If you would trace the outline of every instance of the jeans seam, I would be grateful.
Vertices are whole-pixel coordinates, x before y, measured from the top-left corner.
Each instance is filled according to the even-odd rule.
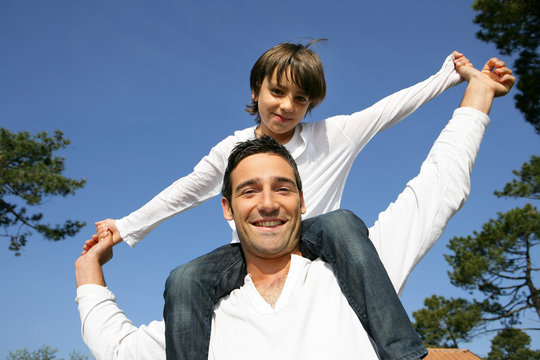
[[[243,257],[241,256],[233,262],[228,265],[224,270],[220,270],[219,272],[220,276],[216,279],[215,283],[211,286],[215,293],[215,290],[218,286],[222,280],[225,275],[229,272],[231,268],[238,264],[239,262],[244,261]]]

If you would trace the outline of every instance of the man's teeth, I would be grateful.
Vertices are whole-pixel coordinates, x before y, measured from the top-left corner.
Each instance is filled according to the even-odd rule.
[[[257,223],[257,226],[261,226],[268,227],[281,225],[284,222],[280,221],[262,221]]]

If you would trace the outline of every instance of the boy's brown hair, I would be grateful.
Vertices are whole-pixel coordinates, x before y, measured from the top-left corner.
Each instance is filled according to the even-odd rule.
[[[304,91],[308,97],[309,101],[307,113],[322,102],[326,94],[326,85],[322,63],[318,55],[308,47],[312,44],[327,39],[317,39],[311,41],[307,45],[286,43],[279,44],[266,51],[256,62],[251,70],[250,81],[251,90],[258,96],[260,89],[265,78],[270,80],[275,70],[278,83],[283,75],[292,77],[291,81]],[[260,123],[260,116],[258,110],[258,103],[252,99],[250,104],[246,105],[246,111],[250,114],[256,116],[256,121]]]

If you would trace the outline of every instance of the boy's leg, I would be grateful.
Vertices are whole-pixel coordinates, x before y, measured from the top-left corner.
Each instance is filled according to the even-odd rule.
[[[338,210],[333,212],[304,220],[301,247],[302,254],[306,257],[319,257],[332,265],[336,277],[345,296],[366,330],[376,343],[378,352],[381,359],[418,359],[423,357],[427,354],[427,350],[414,330],[410,321],[399,299],[375,248],[368,236],[368,230],[364,223],[350,211]]]
[[[218,300],[243,284],[246,273],[245,263],[241,249],[240,244],[230,244],[221,247],[173,270],[166,282],[164,295],[165,301],[164,311],[166,348],[167,359],[204,359],[208,359],[211,322],[214,306]]]

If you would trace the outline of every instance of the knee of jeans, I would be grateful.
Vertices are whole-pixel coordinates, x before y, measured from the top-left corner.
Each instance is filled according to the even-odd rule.
[[[360,232],[367,236],[368,235],[368,231],[367,227],[364,222],[351,211],[344,209],[339,209],[319,216],[320,227],[323,228],[330,233],[335,232],[337,235],[342,234],[347,234],[347,231],[354,231],[354,233]]]
[[[190,266],[190,263],[179,266],[174,269],[170,274],[166,282],[165,287],[165,298],[170,296],[175,297],[179,294],[188,294],[193,292],[193,290],[200,288],[200,283],[198,273],[196,266]]]
[[[348,210],[344,210],[340,209],[323,215],[322,221],[320,225],[325,235],[325,247],[334,248],[336,252],[345,254],[346,255],[351,254],[357,258],[361,258],[365,256],[371,256],[375,250],[371,241],[368,236],[368,230],[363,221],[352,212]]]

